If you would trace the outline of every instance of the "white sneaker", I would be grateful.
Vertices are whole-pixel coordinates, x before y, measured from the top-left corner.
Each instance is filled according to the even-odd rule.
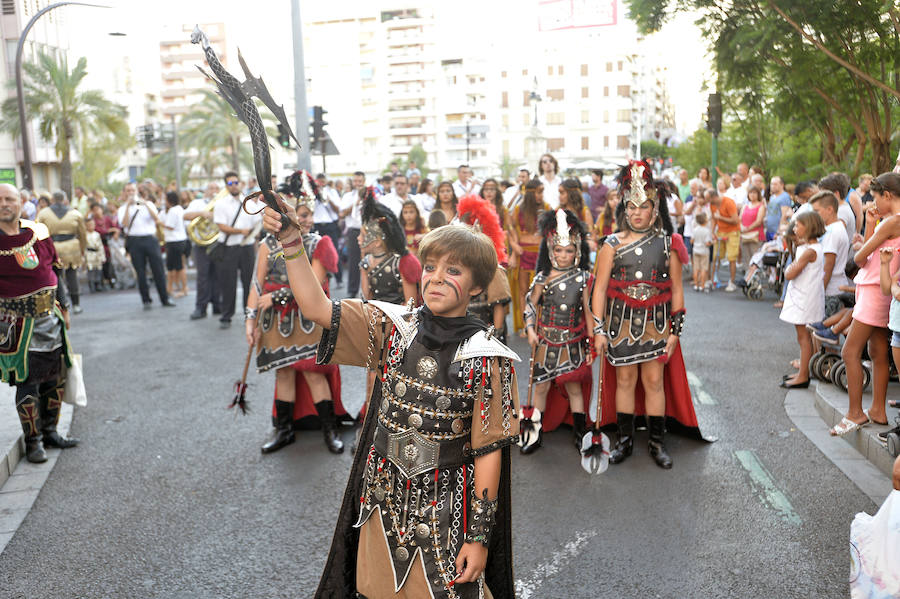
[[[733,292],[737,290],[737,287],[734,285],[733,281],[729,281],[729,282],[725,289],[726,292]]]

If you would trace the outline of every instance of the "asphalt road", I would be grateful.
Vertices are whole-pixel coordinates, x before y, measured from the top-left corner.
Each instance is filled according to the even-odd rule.
[[[302,433],[293,446],[265,457],[258,451],[268,434],[273,377],[250,374],[250,398],[255,411],[240,418],[225,409],[247,352],[241,325],[221,332],[214,318],[190,323],[191,302],[183,299],[177,308],[142,311],[136,291],[84,297],[85,313],[75,318],[71,337],[83,356],[90,404],[75,414],[72,431],[83,444],[63,453],[28,517],[0,557],[0,598],[311,598],[325,559],[351,455],[328,455],[318,432]],[[513,455],[514,565],[520,599],[619,597],[847,597],[849,525],[855,513],[877,508],[791,424],[782,407],[785,392],[777,386],[795,350],[791,328],[779,322],[770,301],[752,302],[737,294],[688,292],[684,355],[693,382],[702,429],[720,440],[710,445],[670,436],[675,468],[666,472],[653,465],[640,432],[634,457],[596,477],[582,471],[567,429],[545,436],[545,447],[533,456]],[[344,394],[362,394],[365,382],[360,368],[342,368]],[[513,347],[526,355],[524,344],[516,338]]]

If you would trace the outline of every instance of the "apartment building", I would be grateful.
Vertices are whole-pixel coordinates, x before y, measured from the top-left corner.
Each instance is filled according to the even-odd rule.
[[[190,38],[194,24],[185,24],[168,28],[163,33],[163,37],[159,44],[159,54],[161,73],[159,108],[162,119],[168,121],[172,115],[180,115],[188,112],[191,106],[202,99],[201,90],[211,88],[202,73],[197,69],[197,65],[205,65],[204,53],[200,45],[191,43]],[[199,26],[206,34],[212,47],[223,65],[228,66],[228,56],[226,40],[226,29],[224,23],[204,23]]]

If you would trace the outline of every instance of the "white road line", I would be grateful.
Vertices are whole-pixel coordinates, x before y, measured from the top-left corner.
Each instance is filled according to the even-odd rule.
[[[687,371],[687,378],[689,383],[693,390],[692,396],[701,404],[706,405],[717,405],[716,400],[711,397],[703,388],[701,379],[694,372]]]
[[[735,455],[743,467],[749,473],[753,487],[762,494],[763,502],[778,513],[785,522],[796,525],[800,525],[802,521],[786,496],[778,487],[772,476],[767,470],[753,451],[747,450],[736,450]]]
[[[552,553],[549,560],[533,569],[535,573],[529,578],[524,580],[520,579],[515,582],[516,594],[519,599],[532,599],[544,595],[536,593],[546,581],[553,579],[557,576],[561,565],[579,556],[583,546],[599,533],[595,531],[576,533],[575,538],[567,543],[559,550]]]

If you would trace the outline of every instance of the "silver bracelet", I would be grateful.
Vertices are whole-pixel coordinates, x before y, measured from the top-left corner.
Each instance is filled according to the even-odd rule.
[[[258,309],[254,308],[246,307],[244,313],[246,320],[256,320],[258,315]]]

